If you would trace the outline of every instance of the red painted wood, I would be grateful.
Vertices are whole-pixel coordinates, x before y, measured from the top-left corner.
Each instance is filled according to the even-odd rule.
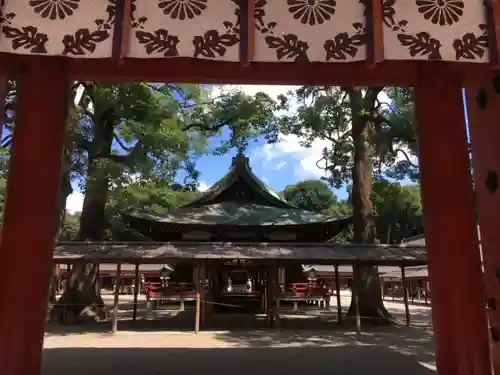
[[[443,67],[461,73],[463,81],[470,85],[489,85],[493,70],[491,64],[414,61],[383,61],[373,66],[368,61],[348,63],[272,63],[254,62],[246,68],[240,62],[222,62],[184,58],[138,59],[125,58],[120,65],[115,59],[68,59],[71,78],[75,79],[98,80],[102,82],[173,82],[218,84],[303,84],[372,85],[404,86],[416,84],[418,66]],[[36,60],[36,56],[16,55],[0,53],[0,71],[10,76],[19,73],[21,68]]]
[[[499,249],[500,239],[499,225],[500,221],[500,187],[494,192],[490,192],[485,184],[489,172],[495,172],[500,178],[500,127],[498,121],[500,117],[500,97],[490,92],[490,101],[486,110],[480,110],[476,103],[476,90],[467,90],[467,106],[469,121],[470,137],[472,145],[472,162],[476,193],[484,267],[484,279],[486,286],[486,297],[496,299],[496,310],[490,309],[488,313],[492,329],[500,329],[500,281],[497,276],[500,265],[500,253]],[[500,342],[491,341],[491,352],[494,372],[500,375]]]
[[[433,323],[435,334],[438,374],[443,375],[487,375],[491,374],[482,278],[480,255],[477,238],[472,184],[469,167],[468,150],[465,129],[460,79],[448,71],[442,70],[430,71],[422,71],[421,78],[416,86],[415,92],[421,174],[421,187],[423,208],[425,213],[425,226],[429,265],[429,276],[433,297]]]
[[[60,180],[63,143],[68,107],[69,83],[64,59],[38,58],[37,64],[32,64],[19,79],[17,118],[11,155],[0,252],[2,259],[3,270],[0,274],[0,375],[36,375],[40,374],[41,355],[52,263],[52,255],[57,226],[57,219],[60,200]],[[22,269],[29,277],[20,278],[15,270]]]

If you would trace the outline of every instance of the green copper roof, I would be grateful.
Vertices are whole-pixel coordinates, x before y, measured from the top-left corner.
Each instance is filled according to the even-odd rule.
[[[270,188],[253,173],[249,165],[249,159],[243,155],[240,154],[233,158],[231,169],[229,171],[224,177],[209,188],[201,197],[183,207],[195,207],[209,204],[216,203],[218,197],[240,179],[243,179],[256,193],[260,195],[263,201],[270,207],[283,208],[297,208],[289,203],[275,191]]]
[[[157,215],[139,212],[123,215],[126,217],[164,224],[197,225],[228,225],[251,226],[278,226],[316,224],[329,224],[346,222],[350,219],[339,219],[323,214],[316,213],[300,209],[290,204],[276,192],[271,189],[252,173],[248,160],[244,155],[234,157],[230,171],[220,180],[207,190],[201,197],[190,203],[163,215]],[[239,194],[241,189],[250,190],[249,196]]]
[[[228,225],[253,226],[270,226],[293,225],[300,225],[318,223],[327,223],[339,220],[330,216],[311,212],[295,208],[280,208],[264,206],[252,204],[240,204],[233,202],[226,202],[222,203],[214,204],[196,207],[184,207],[160,216],[148,214],[130,214],[131,217],[163,223],[182,224]]]

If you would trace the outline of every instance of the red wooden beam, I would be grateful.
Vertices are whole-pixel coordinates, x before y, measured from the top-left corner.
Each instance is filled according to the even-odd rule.
[[[120,65],[123,64],[124,59],[128,54],[130,42],[131,23],[132,13],[132,0],[116,0],[115,11],[115,15],[112,46],[112,56],[115,61],[118,60]]]
[[[500,113],[500,96],[493,94],[493,89],[489,89],[490,101],[486,109],[480,109],[476,100],[477,90],[467,88],[466,95],[467,111],[468,115],[470,136],[472,147],[472,163],[478,210],[478,217],[483,257],[484,279],[488,304],[488,315],[490,323],[491,352],[494,374],[500,374],[500,281],[500,253],[498,248],[500,241],[500,232],[497,227],[500,220],[500,164],[500,128],[498,124],[498,117]]]
[[[366,46],[367,54],[367,60],[369,65],[374,65],[384,61],[384,51],[383,28],[382,5],[382,0],[364,0],[366,16],[366,32],[367,42]]]
[[[486,18],[488,29],[489,60],[492,65],[497,66],[500,62],[500,5],[498,0],[485,0]]]
[[[239,54],[240,62],[244,67],[248,67],[254,58],[255,52],[255,0],[239,0],[240,16],[240,33]]]
[[[52,259],[60,200],[62,157],[70,91],[70,83],[66,59],[56,59],[37,56],[18,79],[19,84],[16,117],[10,161],[0,252],[4,269],[0,274],[0,359],[0,375],[40,375],[42,348],[52,267]],[[20,290],[29,291],[29,298],[25,300],[23,308],[13,306],[11,302],[18,300]],[[20,268],[30,276],[21,278],[17,272]],[[19,244],[19,238],[23,238],[23,245]]]
[[[469,153],[466,132],[460,79],[449,69],[427,70],[421,71],[421,77],[415,86],[415,94],[422,202],[425,213],[425,233],[428,252],[428,272],[431,285],[433,306],[432,313],[435,334],[437,367],[440,375],[491,375],[491,369],[484,302],[480,253],[477,236],[474,199],[469,163]]]
[[[149,59],[127,58],[118,67],[115,59],[68,59],[70,74],[72,79],[94,80],[104,82],[170,82],[228,84],[284,84],[288,85],[313,84],[352,85],[369,86],[374,85],[413,86],[417,81],[417,70],[423,66],[434,67],[456,72],[458,78],[464,86],[481,86],[491,84],[494,68],[489,64],[454,62],[401,61],[385,60],[375,65],[369,65],[367,61],[348,63],[308,63],[254,62],[246,68],[240,62],[225,62],[186,58],[157,58]],[[10,77],[19,74],[24,68],[37,61],[37,56],[0,53],[0,72]],[[48,57],[57,60],[61,57]]]

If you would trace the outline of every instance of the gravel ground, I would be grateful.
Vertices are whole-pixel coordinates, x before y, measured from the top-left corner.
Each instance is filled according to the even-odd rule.
[[[421,327],[364,327],[362,336],[356,336],[349,327],[332,325],[327,329],[283,329],[207,331],[196,334],[189,332],[143,329],[128,330],[127,324],[120,323],[120,331],[116,335],[100,332],[89,333],[87,329],[47,332],[44,345],[43,375],[57,375],[69,373],[73,375],[100,375],[115,373],[122,375],[154,375],[158,374],[181,375],[203,374],[210,372],[220,375],[232,374],[245,375],[260,373],[296,375],[312,370],[315,375],[332,374],[338,375],[404,373],[408,375],[421,375],[435,373],[432,333],[428,328],[430,308],[413,305],[411,309],[415,321]],[[404,318],[404,308],[400,302],[386,301],[387,308],[398,318]],[[125,297],[122,314],[128,313]],[[348,306],[348,297],[344,297],[342,305]]]

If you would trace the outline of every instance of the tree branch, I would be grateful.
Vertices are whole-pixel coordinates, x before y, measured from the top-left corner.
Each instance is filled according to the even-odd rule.
[[[226,126],[230,125],[234,122],[235,118],[233,118],[228,119],[228,120],[216,125],[210,125],[205,122],[199,122],[193,123],[188,125],[183,128],[184,131],[195,130],[203,131],[216,132]]]
[[[123,150],[128,152],[132,151],[132,148],[126,146],[116,133],[113,133],[113,138],[115,139],[117,143]]]
[[[407,152],[400,148],[394,150],[394,154],[397,155],[399,153],[403,154],[407,161],[410,165],[411,166],[415,168],[419,168],[419,166],[413,163],[410,158]]]

